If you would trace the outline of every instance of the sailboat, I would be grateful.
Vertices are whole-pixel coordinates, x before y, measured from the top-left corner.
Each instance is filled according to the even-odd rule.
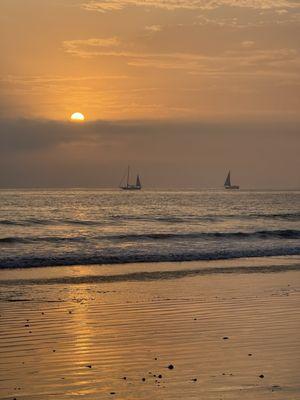
[[[130,166],[128,166],[126,179],[126,183],[125,185],[123,184],[125,176],[122,179],[119,187],[123,190],[141,190],[142,188],[141,182],[139,174],[137,174],[136,181],[136,183],[134,184],[130,184]]]
[[[239,188],[239,186],[237,185],[231,185],[231,172],[229,171],[226,179],[224,185],[225,189],[234,190],[238,190]]]

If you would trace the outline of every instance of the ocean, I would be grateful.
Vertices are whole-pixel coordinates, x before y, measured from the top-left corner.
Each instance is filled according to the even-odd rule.
[[[174,261],[223,260],[251,257],[294,256],[300,255],[300,191],[247,191],[203,190],[199,191],[145,190],[138,192],[129,192],[114,190],[77,189],[55,190],[0,190],[0,268],[16,268],[79,265],[113,264]]]
[[[299,398],[299,333],[300,287],[299,283],[300,259],[300,192],[202,190],[198,191],[155,191],[75,190],[0,190],[0,399],[54,400],[137,399],[192,400],[197,399],[258,400],[273,399],[282,400]]]

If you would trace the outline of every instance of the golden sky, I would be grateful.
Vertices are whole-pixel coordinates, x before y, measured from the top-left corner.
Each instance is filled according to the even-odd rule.
[[[297,113],[300,105],[299,75],[300,61],[299,51],[300,41],[300,1],[277,0],[4,0],[0,1],[0,43],[2,59],[0,65],[1,113],[8,116],[42,117],[52,119],[65,119],[71,112],[79,111],[84,113],[91,119],[184,118],[204,118],[260,114]]]
[[[0,186],[116,186],[128,162],[140,171],[147,186],[200,187],[220,187],[229,168],[233,169],[235,181],[245,187],[299,187],[300,119],[300,0],[0,0],[0,169],[6,173],[0,175]],[[86,117],[86,123],[76,126],[67,121],[73,112],[82,112]]]

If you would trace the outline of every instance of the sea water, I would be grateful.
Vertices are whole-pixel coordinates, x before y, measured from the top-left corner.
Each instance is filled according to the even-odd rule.
[[[204,190],[200,191],[146,190],[131,192],[112,190],[80,189],[66,190],[0,190],[0,268],[15,268],[49,266],[112,264],[136,262],[183,261],[232,259],[247,257],[262,257],[300,255],[300,191],[248,191]]]

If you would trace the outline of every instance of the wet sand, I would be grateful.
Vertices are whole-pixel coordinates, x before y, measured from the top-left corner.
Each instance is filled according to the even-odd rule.
[[[40,275],[48,274],[44,268],[42,273],[34,270],[27,271],[28,282],[12,280],[26,272],[0,272],[0,399],[37,400],[60,399],[185,399],[300,399],[299,369],[300,365],[300,271],[272,272],[195,274],[166,278],[113,280],[93,283],[92,278],[86,283],[79,280],[72,282],[42,281]],[[162,266],[163,270],[197,269],[197,263]],[[85,275],[88,267],[77,268],[75,276]],[[125,267],[129,274],[139,268],[130,265]],[[67,276],[74,276],[74,269],[70,268]],[[52,269],[48,276],[53,277],[56,271]],[[158,265],[141,268],[155,269]]]

